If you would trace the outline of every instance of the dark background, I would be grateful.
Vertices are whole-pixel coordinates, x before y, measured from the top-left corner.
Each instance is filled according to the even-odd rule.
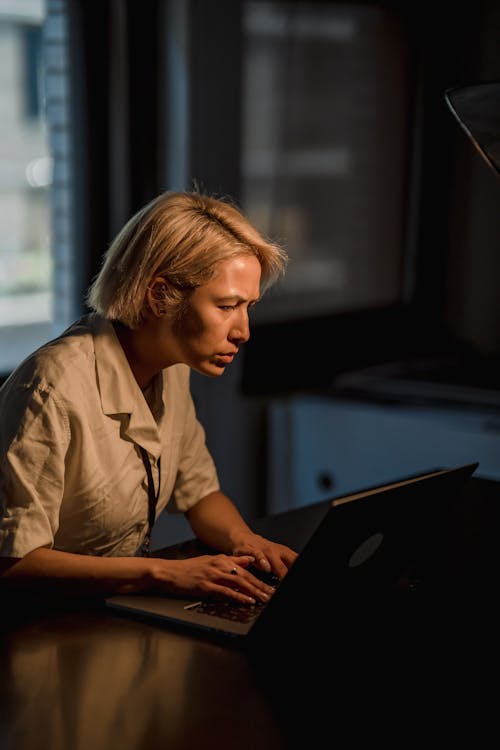
[[[347,370],[423,355],[439,360],[443,354],[451,355],[450,384],[467,380],[475,386],[497,389],[500,351],[500,186],[497,176],[483,163],[445,105],[444,92],[453,86],[500,78],[500,9],[494,1],[483,0],[460,5],[392,2],[363,3],[399,14],[407,27],[407,116],[415,144],[410,189],[405,199],[402,222],[412,227],[411,292],[403,301],[372,309],[348,310],[315,316],[289,315],[287,319],[256,324],[243,357],[217,382],[193,376],[193,394],[226,490],[248,515],[266,511],[266,412],[273,399],[286,395],[335,391],[336,376]],[[74,0],[69,3],[74,175],[74,222],[78,264],[78,292],[82,311],[85,290],[98,270],[104,252],[115,233],[131,214],[166,187],[165,166],[173,126],[165,104],[175,83],[168,74],[169,45],[176,44],[174,18],[182,9],[188,51],[189,119],[186,125],[187,171],[206,191],[228,194],[238,202],[242,194],[241,141],[242,2],[237,0],[193,1],[182,3]]]

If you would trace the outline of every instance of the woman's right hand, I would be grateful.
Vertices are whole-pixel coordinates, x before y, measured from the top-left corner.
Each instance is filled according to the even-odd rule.
[[[253,576],[247,567],[254,562],[254,557],[247,555],[236,556],[223,554],[204,555],[182,560],[169,560],[158,558],[151,559],[153,583],[154,588],[166,593],[184,597],[228,599],[242,604],[253,604],[257,601],[268,602],[274,591],[273,587]]]
[[[4,594],[17,592],[23,596],[37,599],[70,598],[88,595],[108,595],[116,593],[136,593],[153,590],[186,598],[213,598],[224,599],[246,604],[268,601],[274,589],[253,575],[248,568],[254,561],[253,555],[205,555],[179,560],[139,557],[107,557],[77,554],[39,547],[21,558],[8,558],[0,562],[0,588]]]

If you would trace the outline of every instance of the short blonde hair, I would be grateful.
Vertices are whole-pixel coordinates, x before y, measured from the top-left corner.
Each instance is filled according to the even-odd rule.
[[[164,277],[167,283],[165,303],[170,314],[177,318],[182,312],[183,306],[193,290],[211,280],[221,262],[243,254],[254,255],[261,263],[261,294],[284,273],[288,256],[282,247],[267,240],[229,200],[216,198],[196,192],[181,192],[167,191],[154,199],[135,214],[125,225],[112,242],[104,257],[102,268],[90,286],[87,296],[87,305],[106,318],[119,321],[130,328],[138,328],[145,310],[147,287],[156,276]]]

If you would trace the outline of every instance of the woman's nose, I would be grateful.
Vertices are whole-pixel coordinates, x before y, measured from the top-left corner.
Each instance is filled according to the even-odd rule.
[[[246,311],[241,310],[241,313],[236,321],[235,321],[230,333],[230,337],[232,340],[236,340],[240,342],[246,342],[250,337],[249,317]]]

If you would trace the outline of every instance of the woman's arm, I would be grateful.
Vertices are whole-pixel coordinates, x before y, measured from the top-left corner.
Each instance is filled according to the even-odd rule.
[[[266,571],[271,571],[276,575],[281,578],[285,575],[288,569],[297,557],[297,553],[285,545],[274,542],[254,533],[245,521],[231,500],[219,490],[208,495],[187,511],[186,515],[195,534],[200,540],[212,547],[232,555],[251,555],[254,559],[257,566]]]
[[[170,560],[150,557],[104,557],[76,554],[45,548],[37,548],[22,558],[4,558],[0,560],[0,591],[38,599],[108,595],[115,593],[136,593],[148,590],[185,597],[203,597],[212,596],[229,598],[241,603],[253,603],[257,600],[267,601],[273,589],[253,576],[246,568],[253,560],[251,556],[204,555],[184,560]],[[239,573],[237,583],[232,572],[236,565]]]
[[[106,594],[112,592],[137,592],[145,590],[154,585],[154,571],[151,558],[133,557],[102,557],[76,554],[45,548],[39,548],[29,552],[24,558],[0,558],[0,580],[2,587],[22,592],[44,595],[79,595]]]

